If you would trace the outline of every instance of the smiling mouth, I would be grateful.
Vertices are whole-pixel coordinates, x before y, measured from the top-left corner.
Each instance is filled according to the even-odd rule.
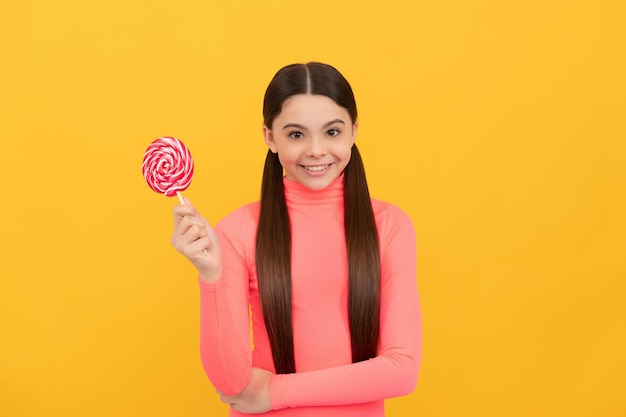
[[[303,168],[308,171],[313,172],[320,172],[325,170],[329,168],[331,164],[326,164],[324,165],[320,165],[308,166],[302,165]]]

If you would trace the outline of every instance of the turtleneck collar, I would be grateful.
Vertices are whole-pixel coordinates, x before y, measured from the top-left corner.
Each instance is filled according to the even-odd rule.
[[[308,203],[316,205],[327,204],[335,204],[343,202],[344,178],[343,173],[327,187],[320,190],[312,190],[299,183],[283,177],[286,200],[288,204],[304,204]]]

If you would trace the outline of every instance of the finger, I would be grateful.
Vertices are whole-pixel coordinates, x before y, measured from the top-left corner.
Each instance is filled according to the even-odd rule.
[[[178,218],[177,214],[181,216],[189,215],[196,216],[200,218],[203,218],[193,204],[187,198],[183,198],[184,204],[180,204],[174,207],[175,222]]]
[[[180,252],[186,255],[194,254],[195,250],[194,248],[189,249],[189,246],[201,239],[209,239],[207,229],[203,226],[187,222],[187,225],[180,225],[175,230],[170,240],[172,245]],[[211,247],[211,242],[209,241],[205,241],[200,244],[202,245]]]
[[[181,218],[179,222],[175,225],[174,232],[174,236],[182,236],[192,229],[200,231],[206,231],[206,225],[204,221],[196,217],[187,215]]]
[[[200,216],[198,217],[187,216],[181,220],[174,233],[175,236],[184,236],[185,240],[189,243],[195,240],[195,239],[207,236],[211,239],[211,244],[219,242],[219,238],[209,222]]]
[[[174,223],[177,224],[185,217],[188,216],[197,216],[197,212],[193,207],[184,205],[178,205],[173,208]]]
[[[209,237],[209,234],[205,226],[191,225],[180,237],[180,241],[185,244],[190,244],[196,241],[201,238]]]
[[[211,250],[212,246],[211,239],[207,236],[206,232],[201,233],[191,228],[188,232],[181,236],[174,237],[171,239],[174,247],[180,252],[190,258],[197,258],[202,257],[199,255],[207,255],[209,250]]]
[[[185,204],[180,206],[184,207],[189,208],[191,213],[195,216],[204,220],[204,218],[195,207],[187,198],[183,198]]]
[[[219,239],[214,229],[209,222],[202,218],[203,223],[205,227],[205,229],[209,237],[211,238],[212,242],[219,242]]]
[[[187,245],[184,251],[187,256],[191,258],[200,258],[208,255],[211,251],[211,247],[212,247],[210,239],[206,237],[197,240]]]
[[[222,394],[220,396],[220,401],[224,403],[230,404],[231,406],[235,406],[236,404],[234,398],[234,397],[229,396]]]
[[[180,205],[175,207],[173,211],[174,215],[174,223],[175,229],[180,226],[185,226],[182,231],[184,231],[188,224],[187,222],[191,222],[193,219],[197,220],[192,223],[204,226],[212,232],[212,227],[210,223],[194,209],[191,207]]]
[[[206,220],[193,205],[187,198],[184,198],[185,203],[184,207],[187,207],[192,209],[192,211],[191,212],[196,216],[206,222]]]

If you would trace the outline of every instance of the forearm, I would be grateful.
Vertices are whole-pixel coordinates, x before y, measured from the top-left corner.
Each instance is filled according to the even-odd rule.
[[[342,405],[371,402],[407,394],[413,391],[416,385],[419,366],[419,358],[402,354],[395,354],[387,356],[380,356],[371,360],[323,370],[284,375],[276,375],[272,377],[270,388],[270,396],[273,409],[302,406],[325,406]]]
[[[233,395],[241,392],[249,381],[251,369],[251,355],[247,310],[242,315],[241,308],[233,308],[239,303],[233,303],[229,297],[227,283],[221,279],[213,284],[208,284],[200,280],[200,350],[202,363],[206,373],[213,385],[221,392],[228,395]],[[242,327],[246,328],[243,332]]]
[[[272,377],[270,388],[271,402],[274,409],[302,406],[324,406],[353,404],[377,401],[410,393],[415,389],[421,358],[421,316],[416,277],[416,250],[414,230],[409,218],[398,209],[385,220],[380,234],[382,246],[381,285],[381,315],[380,354],[375,358],[362,362],[320,370]]]
[[[225,395],[234,395],[242,391],[249,381],[251,372],[251,351],[249,301],[249,272],[246,254],[245,243],[250,239],[244,210],[239,210],[224,219],[216,226],[215,230],[221,244],[222,267],[220,278],[210,284],[199,278],[200,294],[200,347],[202,363],[207,375],[215,387]]]

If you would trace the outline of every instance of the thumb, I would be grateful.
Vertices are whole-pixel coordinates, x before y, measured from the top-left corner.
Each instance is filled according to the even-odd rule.
[[[191,202],[190,200],[185,197],[183,198],[184,204],[184,205],[189,207],[193,209],[193,211],[198,217],[202,218],[198,211],[195,207]]]

